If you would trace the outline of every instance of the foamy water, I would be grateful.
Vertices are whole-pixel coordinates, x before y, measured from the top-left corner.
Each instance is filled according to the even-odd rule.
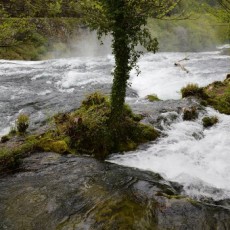
[[[144,97],[150,94],[157,94],[158,97],[163,100],[170,99],[177,99],[181,98],[180,89],[185,86],[189,83],[196,83],[200,86],[206,86],[214,81],[218,80],[222,81],[226,77],[226,73],[230,71],[230,58],[227,56],[221,55],[217,52],[208,52],[204,53],[188,53],[163,53],[160,55],[151,55],[153,54],[146,55],[140,60],[139,65],[141,70],[141,74],[138,78],[133,71],[131,80],[132,86],[138,92],[140,97]],[[175,67],[173,64],[185,58],[190,59],[179,62],[190,72],[187,73],[179,67]]]
[[[201,120],[204,115],[200,116],[199,120],[193,121],[185,121],[180,117],[170,126],[166,126],[165,133],[167,136],[160,139],[157,144],[153,144],[145,150],[132,152],[121,155],[114,155],[109,161],[118,164],[156,172],[160,173],[165,178],[169,180],[178,182],[184,185],[187,194],[198,197],[202,196],[206,196],[218,199],[230,198],[230,116],[220,114],[212,109],[209,108],[206,115],[215,116],[219,117],[219,123],[208,129],[204,129]],[[220,191],[215,190],[220,188]]]
[[[218,199],[230,198],[230,117],[219,113],[210,108],[195,121],[183,121],[180,116],[174,121],[163,125],[166,136],[150,146],[145,150],[136,151],[122,155],[115,155],[108,161],[118,164],[157,172],[167,179],[178,182],[184,185],[186,194],[198,197],[204,196]],[[102,86],[112,83],[111,72],[115,61],[111,55],[102,57],[83,57],[36,62],[8,61],[0,60],[0,135],[7,133],[10,125],[15,119],[19,111],[27,112],[35,118],[39,120],[51,111],[61,110],[71,101],[72,106],[75,99],[83,89],[94,88],[97,84]],[[157,94],[160,99],[177,99],[181,97],[179,92],[181,88],[189,83],[196,83],[200,86],[204,86],[216,80],[223,80],[230,71],[230,57],[222,55],[218,52],[208,52],[204,53],[170,53],[146,54],[140,59],[139,64],[141,72],[140,76],[136,76],[134,70],[131,74],[130,84],[138,92],[140,99],[149,94]],[[203,128],[201,120],[204,115],[217,115],[220,122],[216,125],[208,129]],[[180,62],[189,72],[188,74],[180,68],[173,65],[184,58],[189,59]],[[161,115],[168,117],[167,113]],[[142,104],[145,100],[140,100]]]

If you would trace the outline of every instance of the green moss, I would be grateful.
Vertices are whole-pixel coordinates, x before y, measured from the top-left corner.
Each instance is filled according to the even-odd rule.
[[[159,101],[160,101],[160,100],[157,95],[153,94],[154,95],[147,95],[147,97],[146,97],[150,102]]]
[[[40,140],[38,144],[38,148],[39,148],[44,151],[47,152],[54,152],[62,154],[64,153],[68,153],[69,151],[68,145],[67,144],[64,140],[60,140],[56,141],[48,138],[44,138]]]
[[[226,79],[222,82],[215,82],[203,88],[208,97],[206,100],[207,105],[213,106],[213,107],[221,113],[224,113],[230,115],[230,79],[227,74],[227,76]]]
[[[20,139],[20,143],[14,142],[15,147],[2,148],[0,151],[0,166],[3,168],[9,167],[17,165],[18,160],[36,151],[54,152],[62,154],[67,153],[79,153],[92,155],[99,159],[105,159],[110,153],[134,150],[139,144],[154,140],[159,136],[156,130],[152,127],[139,123],[142,116],[133,114],[129,106],[125,104],[122,116],[122,120],[112,128],[109,122],[111,109],[108,98],[98,93],[94,93],[93,95],[89,95],[83,102],[80,108],[73,112],[64,114],[59,114],[54,117],[56,127],[41,135],[24,135],[19,138],[25,138],[22,144]],[[16,122],[18,130],[25,132],[28,120],[28,116],[21,115]],[[23,131],[21,128],[23,125]]]
[[[62,154],[70,152],[69,148],[65,140],[61,140],[56,137],[52,136],[51,132],[47,132],[44,136],[36,136],[32,135],[28,136],[24,136],[24,141],[20,140],[20,143],[16,140],[11,143],[7,146],[0,148],[0,172],[6,169],[12,169],[16,168],[19,164],[22,158],[23,158],[37,151],[46,151],[46,152],[50,151]]]
[[[105,226],[102,228],[106,230],[113,229],[121,230],[128,229],[151,229],[157,229],[157,216],[149,211],[148,206],[137,200],[131,199],[127,196],[128,197],[122,197],[119,200],[118,198],[99,203],[94,218],[98,226]],[[157,208],[157,203],[152,202],[151,204],[152,209]]]
[[[22,144],[17,145],[19,146],[10,147],[12,148],[7,148],[5,147],[0,149],[0,171],[1,171],[7,168],[9,169],[13,169],[17,167],[19,165],[20,161],[20,159],[35,151],[36,150],[38,145],[38,141],[36,140],[28,140],[30,141],[26,141]]]
[[[95,92],[95,93],[88,95],[86,99],[84,100],[83,100],[82,104],[82,108],[88,109],[90,107],[103,104],[107,101],[108,101],[108,98],[107,98],[99,92]]]
[[[194,206],[199,207],[200,207],[200,202],[196,200],[190,198],[186,198],[186,200]]]
[[[137,148],[137,144],[133,141],[130,140],[125,143],[120,143],[120,144],[119,148],[120,152],[131,151],[136,149]]]
[[[201,89],[197,84],[188,84],[187,86],[182,88],[181,90],[182,98],[189,97],[189,96],[193,96],[204,99],[205,98],[207,98],[207,96],[204,91],[202,87]]]
[[[199,86],[195,84],[190,84],[185,87],[181,89],[182,97],[195,96],[200,99],[201,99],[201,105],[206,106],[212,106],[221,113],[230,114],[230,80],[229,73],[226,78],[223,82],[217,81],[214,82],[205,87],[201,88],[197,87]]]
[[[138,122],[142,117],[134,114],[128,105],[124,106],[122,117],[121,121],[112,127],[109,122],[111,109],[108,98],[98,93],[94,93],[86,98],[79,109],[67,115],[62,114],[56,117],[55,121],[59,135],[64,135],[70,137],[70,148],[74,149],[78,152],[92,155],[99,159],[103,159],[113,152],[129,151],[135,149],[139,144],[147,141],[154,140],[158,137],[158,133],[151,127],[141,124]]]
[[[205,128],[210,127],[216,124],[216,122],[217,124],[219,120],[218,119],[216,116],[213,116],[209,117],[205,117],[202,119],[203,125]]]
[[[141,114],[133,114],[133,120],[138,122],[142,120],[144,116]]]
[[[167,198],[168,199],[178,199],[176,200],[181,199],[187,198],[185,196],[176,194],[172,195],[167,194],[163,192],[157,192],[156,195],[158,196],[162,196]]]

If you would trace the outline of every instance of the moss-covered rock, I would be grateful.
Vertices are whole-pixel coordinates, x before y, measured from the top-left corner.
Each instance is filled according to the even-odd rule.
[[[218,124],[219,119],[218,121],[218,117],[214,116],[210,116],[212,117],[205,117],[202,119],[203,125],[205,128],[210,127],[216,124],[217,122]]]
[[[198,85],[194,84],[190,84],[185,87],[181,89],[182,97],[194,96],[201,100],[201,105],[205,106],[209,106],[208,105],[213,107],[221,113],[230,114],[230,75],[228,74],[226,78],[223,82],[219,81],[216,81],[212,83],[205,87],[199,87]]]
[[[135,149],[138,145],[147,141],[155,140],[158,136],[158,134],[154,128],[138,123],[141,117],[133,114],[130,108],[126,105],[124,106],[122,118],[120,122],[114,126],[110,124],[110,104],[109,99],[99,93],[94,93],[86,98],[79,109],[67,115],[65,114],[61,114],[55,118],[57,128],[59,135],[64,135],[70,137],[70,148],[74,149],[78,152],[92,155],[100,159],[104,159],[109,154],[113,152],[127,151]]]
[[[70,113],[58,114],[54,117],[54,127],[53,125],[47,130],[41,134],[33,134],[25,133],[29,119],[28,117],[23,115],[17,120],[16,125],[19,132],[5,136],[2,142],[10,142],[7,144],[2,143],[0,146],[0,163],[2,169],[16,165],[19,159],[27,155],[36,151],[50,152],[54,152],[62,154],[69,153],[88,154],[100,159],[104,159],[110,154],[114,152],[121,152],[134,150],[139,144],[154,140],[159,136],[158,132],[152,127],[139,123],[143,116],[134,114],[128,105],[124,105],[122,120],[116,125],[110,124],[110,103],[108,98],[99,93],[95,93],[88,96],[82,103],[79,109]],[[23,135],[16,135],[20,133],[24,131]]]
[[[59,154],[68,153],[69,151],[69,149],[67,143],[63,140],[57,140],[57,141],[50,139],[43,139],[41,140],[40,140],[38,144],[38,148],[42,149],[43,151],[50,152],[61,153]]]
[[[194,120],[198,118],[198,115],[197,108],[193,106],[194,107],[189,108],[185,108],[183,111],[183,120],[189,121]]]
[[[153,94],[151,95],[147,95],[146,99],[150,101],[150,102],[159,101],[160,101],[160,100],[157,95]]]
[[[14,229],[21,230],[30,229],[55,230],[76,229],[109,230],[146,230],[209,229],[230,229],[230,219],[229,202],[225,200],[226,203],[214,201],[210,203],[197,201],[183,196],[183,188],[177,184],[165,180],[158,174],[151,172],[99,161],[88,157],[63,156],[53,153],[45,153],[33,154],[22,161],[24,171],[20,171],[15,175],[9,175],[0,179],[0,229]]]
[[[28,156],[31,153],[36,151],[37,150],[38,142],[37,140],[24,141],[24,142],[21,140],[15,140],[11,142],[11,144],[5,147],[4,146],[0,146],[0,172],[7,169],[13,169],[17,167],[19,165],[21,158]]]
[[[204,92],[208,95],[208,99],[206,100],[207,104],[212,106],[217,110],[222,113],[224,113],[230,115],[230,78],[228,74],[226,78],[223,82],[218,81],[208,85],[207,87],[204,87]]]
[[[204,99],[208,97],[207,96],[204,91],[203,88],[200,87],[196,84],[188,84],[188,85],[182,88],[181,90],[182,98],[189,97],[189,96],[193,96]]]

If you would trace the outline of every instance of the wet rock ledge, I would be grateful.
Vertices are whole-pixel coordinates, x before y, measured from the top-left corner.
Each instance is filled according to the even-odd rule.
[[[172,229],[207,230],[212,229],[225,230],[230,229],[230,211],[221,207],[201,203],[180,195],[182,189],[179,185],[165,181],[157,174],[124,167],[104,162],[98,161],[92,158],[84,157],[78,157],[71,155],[62,155],[44,152],[46,153],[36,153],[31,156],[24,159],[19,171],[10,175],[2,175],[0,179],[0,229],[15,230],[42,230],[62,229],[65,230],[74,229],[78,230],[85,229],[102,230],[151,229]]]

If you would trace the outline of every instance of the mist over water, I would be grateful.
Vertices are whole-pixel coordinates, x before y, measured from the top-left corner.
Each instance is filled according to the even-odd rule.
[[[103,56],[107,55],[112,54],[111,47],[111,37],[109,36],[105,36],[100,39],[102,40],[98,40],[98,37],[96,31],[80,30],[76,40],[75,39],[71,41],[71,47],[73,48],[73,52],[74,56],[93,57]]]
[[[102,56],[111,55],[112,54],[111,43],[111,36],[107,35],[108,36],[103,36],[99,41],[97,33],[96,31],[91,31],[85,28],[86,29],[78,29],[72,37],[72,38],[68,40],[69,41],[64,44],[63,44],[59,47],[58,45],[54,45],[55,49],[49,53],[48,57],[54,59],[61,58],[66,57],[64,58],[85,57],[98,57]]]

